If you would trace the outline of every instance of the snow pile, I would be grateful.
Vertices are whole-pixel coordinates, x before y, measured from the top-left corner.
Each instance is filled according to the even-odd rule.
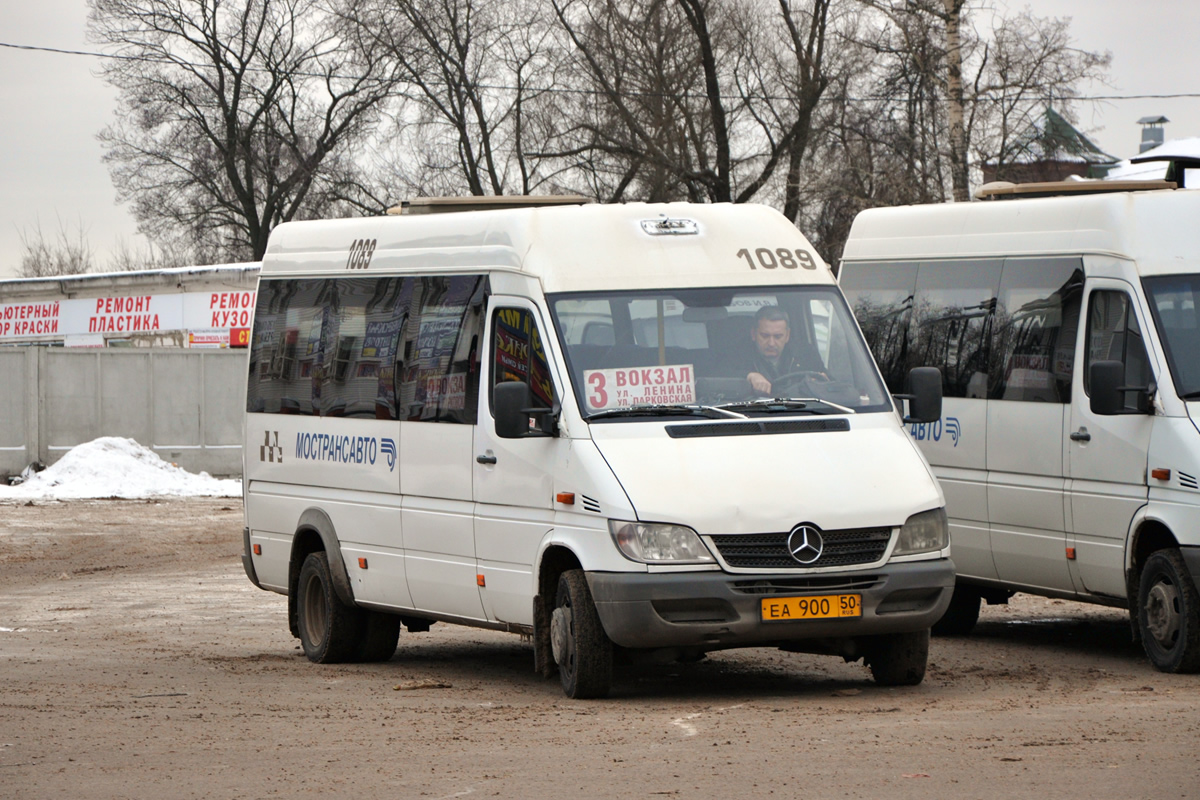
[[[117,497],[134,499],[163,496],[240,496],[242,491],[241,480],[216,480],[206,473],[193,474],[162,460],[157,454],[131,439],[116,437],[102,437],[71,449],[58,462],[15,486],[0,485],[0,501],[11,499],[72,499]]]

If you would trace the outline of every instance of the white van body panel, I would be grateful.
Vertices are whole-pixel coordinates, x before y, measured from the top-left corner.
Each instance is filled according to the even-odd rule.
[[[913,513],[943,506],[945,502],[915,449],[896,434],[896,419],[890,415],[875,414],[851,419],[851,431],[785,434],[758,437],[748,461],[745,437],[669,440],[662,423],[649,422],[638,425],[593,424],[592,435],[600,452],[621,480],[641,521],[691,524],[701,535],[785,531],[800,523],[811,523],[826,531],[877,526],[899,527]]]
[[[957,441],[933,437],[926,426],[913,426],[914,435],[944,487],[959,577],[984,585],[1113,604],[1127,603],[1134,542],[1146,522],[1159,522],[1181,547],[1200,546],[1200,492],[1192,487],[1200,466],[1200,437],[1187,416],[1189,405],[1177,396],[1142,278],[1200,274],[1200,191],[1177,190],[1102,194],[920,206],[868,210],[857,216],[843,254],[842,277],[852,273],[856,265],[907,264],[947,261],[1063,257],[1080,259],[1085,282],[1073,356],[1070,404],[946,397],[942,427],[954,416],[961,433]],[[1084,325],[1093,291],[1123,291],[1130,299],[1157,388],[1154,414],[1100,417],[1091,412],[1081,363],[1089,345]],[[1170,468],[1172,477],[1166,483],[1148,477],[1153,468]],[[976,421],[986,428],[986,442],[973,434]]]

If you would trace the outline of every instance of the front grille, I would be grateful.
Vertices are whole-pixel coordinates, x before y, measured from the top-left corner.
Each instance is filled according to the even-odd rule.
[[[833,531],[822,531],[824,546],[821,556],[812,564],[802,564],[792,558],[787,549],[788,532],[753,534],[714,535],[710,537],[725,562],[732,567],[763,569],[809,569],[873,563],[882,558],[891,536],[891,528],[870,528]]]

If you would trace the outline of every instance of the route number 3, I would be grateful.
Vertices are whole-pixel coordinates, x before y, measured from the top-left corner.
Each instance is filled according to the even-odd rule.
[[[588,398],[588,402],[591,407],[601,409],[606,407],[608,403],[608,394],[606,390],[606,382],[605,377],[602,373],[594,372],[588,378],[588,382],[592,391]]]
[[[760,266],[764,269],[772,270],[781,267],[788,269],[795,269],[799,267],[810,270],[816,270],[816,264],[812,256],[807,252],[801,249],[791,250],[784,248],[772,249],[761,247],[753,251],[743,248],[737,252],[736,257],[745,259],[753,271]]]

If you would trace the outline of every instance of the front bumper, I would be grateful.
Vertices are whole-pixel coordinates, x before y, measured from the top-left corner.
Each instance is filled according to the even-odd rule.
[[[911,632],[929,628],[942,617],[950,601],[955,579],[953,562],[949,559],[888,564],[879,569],[861,572],[799,576],[793,573],[735,574],[720,572],[669,573],[585,573],[606,635],[617,645],[629,648],[696,647],[707,650],[760,645],[775,646],[803,640],[848,638],[878,634]],[[862,617],[778,622],[761,621],[761,600],[767,597],[796,597],[848,593],[861,594]]]

